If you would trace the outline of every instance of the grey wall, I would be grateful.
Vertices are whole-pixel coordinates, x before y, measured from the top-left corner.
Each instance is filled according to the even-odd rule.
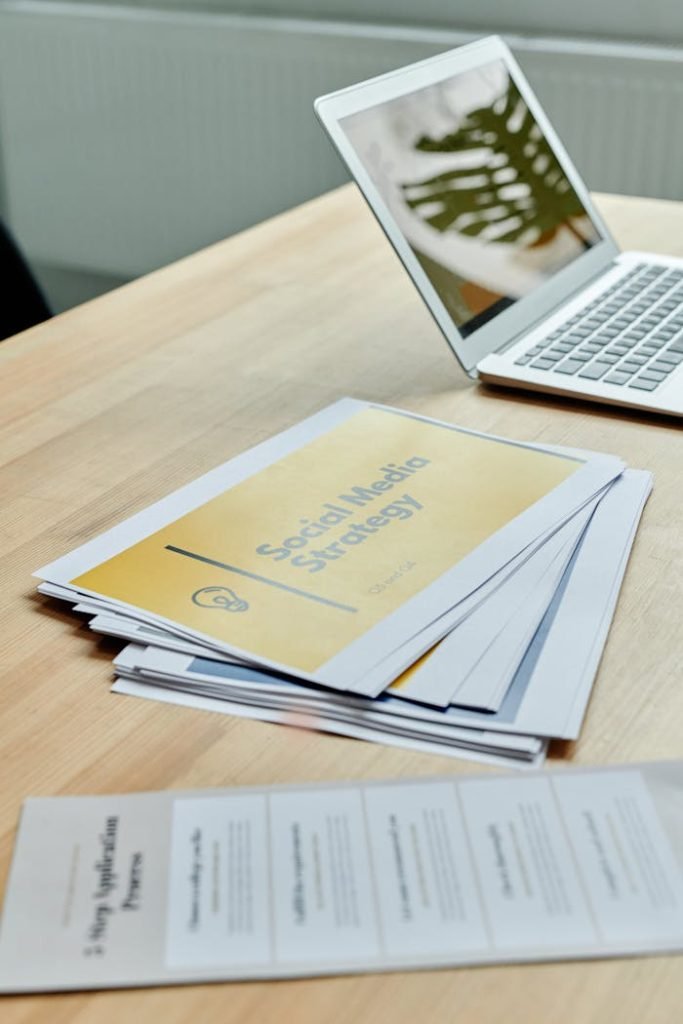
[[[468,30],[478,33],[497,33],[512,32],[535,36],[543,35],[628,40],[640,43],[648,41],[669,44],[683,42],[683,4],[677,0],[541,0],[402,0],[76,0],[81,3],[170,10],[186,10],[371,23],[427,26]]]
[[[679,169],[683,164],[682,4],[664,0],[601,3],[518,2],[415,0],[263,0],[259,4],[229,0],[156,0],[154,11],[141,2],[118,3],[0,0],[0,199],[4,212],[60,307],[163,264],[343,182],[347,175],[312,114],[314,96],[449,48],[495,28],[515,30],[508,38],[572,155],[591,188],[683,198]],[[652,46],[626,42],[644,32]]]

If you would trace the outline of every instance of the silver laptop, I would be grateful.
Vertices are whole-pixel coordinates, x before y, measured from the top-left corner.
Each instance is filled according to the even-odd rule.
[[[483,380],[683,416],[683,260],[642,253],[620,253],[578,174],[506,44],[492,37],[317,99],[315,110],[464,369]]]

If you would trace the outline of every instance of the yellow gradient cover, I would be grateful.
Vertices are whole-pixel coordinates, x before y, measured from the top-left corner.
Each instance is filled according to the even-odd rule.
[[[368,406],[328,431],[72,581],[73,586],[140,608],[261,658],[311,674],[473,551],[476,547],[580,469],[583,462],[468,433],[390,410]]]

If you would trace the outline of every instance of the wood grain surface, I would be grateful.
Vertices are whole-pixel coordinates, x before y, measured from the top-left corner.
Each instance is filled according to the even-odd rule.
[[[56,602],[37,597],[31,572],[214,466],[344,395],[376,400],[514,438],[600,449],[655,472],[655,489],[645,511],[580,741],[552,745],[551,762],[622,762],[683,756],[682,501],[683,440],[679,421],[576,402],[477,386],[460,369],[355,189],[349,185],[0,344],[0,636],[0,887],[4,886],[21,804],[28,795],[110,792],[487,771],[465,762],[111,695],[111,659],[122,645],[92,637],[79,619]],[[664,958],[455,970],[324,979],[2,999],[0,1013],[3,1024],[163,1022],[325,1022],[329,1024],[461,1022],[660,1024],[683,1019],[683,974],[680,959]],[[622,247],[683,255],[683,204],[603,196],[598,203]]]

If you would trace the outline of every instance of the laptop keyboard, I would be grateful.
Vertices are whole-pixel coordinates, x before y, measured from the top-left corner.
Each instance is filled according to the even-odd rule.
[[[515,365],[525,365],[550,373],[604,382],[613,386],[653,392],[683,361],[683,270],[652,264],[638,264],[616,283],[567,321],[515,360]]]

